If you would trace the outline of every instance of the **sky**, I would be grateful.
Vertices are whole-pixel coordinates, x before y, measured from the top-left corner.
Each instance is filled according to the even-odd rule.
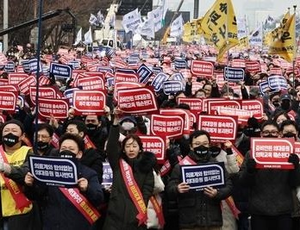
[[[232,0],[232,4],[233,4],[236,16],[239,18],[247,17],[251,24],[261,23],[257,21],[263,21],[267,18],[269,13],[274,18],[279,17],[285,13],[290,6],[292,13],[293,9],[293,5],[298,5],[297,11],[300,12],[300,4],[299,0]],[[203,16],[210,7],[214,4],[215,0],[199,0],[199,16]],[[191,11],[191,20],[194,15],[193,10],[194,12],[194,0],[184,0],[181,10],[186,11]],[[169,10],[176,10],[181,0],[166,0]],[[162,0],[153,0],[153,4],[158,3]]]

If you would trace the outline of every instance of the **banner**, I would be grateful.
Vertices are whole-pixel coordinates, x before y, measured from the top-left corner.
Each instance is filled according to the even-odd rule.
[[[284,169],[292,169],[294,168],[293,164],[288,162],[289,155],[294,152],[294,139],[292,138],[251,138],[251,149],[250,147],[252,157],[257,163],[256,168],[263,168]]]
[[[167,74],[163,73],[158,73],[154,78],[151,83],[152,84],[150,85],[154,87],[154,91],[157,92],[161,90],[163,86],[163,82],[168,80],[169,76]]]
[[[212,163],[197,165],[185,165],[181,166],[181,169],[182,181],[188,184],[192,190],[200,191],[209,186],[216,188],[224,187],[225,183],[225,171],[224,162],[215,162],[217,163]]]
[[[37,83],[36,77],[32,75],[30,75],[30,76],[23,80],[19,82],[18,87],[20,92],[26,95],[28,95],[29,94],[29,90],[30,86],[35,86]]]
[[[103,78],[100,76],[88,76],[81,74],[80,73],[77,77],[75,82],[74,83],[74,87],[78,87],[82,89],[83,90],[96,90],[94,91],[100,90],[104,90],[105,87],[104,84]]]
[[[137,73],[139,76],[139,82],[142,83],[146,84],[150,78],[153,73],[145,64],[141,64],[137,71]]]
[[[8,76],[8,84],[16,85],[23,80],[27,78],[28,78],[28,74],[24,73],[9,73]]]
[[[72,187],[77,186],[78,180],[78,176],[76,158],[49,157],[45,156],[39,157],[41,156],[35,156],[31,155],[29,158],[29,163],[30,171],[35,179],[39,182],[47,185],[54,186],[61,186]]]
[[[252,111],[251,112],[256,119],[262,119],[263,117],[263,104],[261,100],[241,100],[242,108],[244,110]]]
[[[288,89],[288,85],[286,80],[285,77],[281,76],[269,76],[268,79],[268,85],[271,90],[278,90],[276,91],[283,89]]]
[[[241,109],[241,105],[239,101],[233,100],[208,100],[207,103],[207,113],[213,115],[217,114],[218,110],[218,107],[232,108],[237,109]]]
[[[164,82],[163,83],[163,91],[165,95],[175,94],[179,91],[183,91],[184,90],[184,86],[182,82],[180,81],[169,80]]]
[[[126,89],[122,89],[118,90],[118,95],[117,100],[119,108],[123,111],[123,113],[137,114],[154,112],[158,110],[158,107],[156,102],[156,98],[153,92],[150,88],[146,87],[139,87],[141,88]]]
[[[181,97],[177,98],[177,104],[183,103],[189,105],[191,111],[195,111],[200,113],[202,110],[202,102],[203,102],[202,98],[185,98]]]

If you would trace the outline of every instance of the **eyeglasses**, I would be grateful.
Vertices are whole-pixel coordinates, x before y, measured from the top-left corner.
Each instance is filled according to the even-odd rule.
[[[37,135],[37,138],[40,139],[45,139],[50,138],[50,136],[44,135]]]
[[[265,130],[263,131],[262,132],[263,136],[266,136],[272,134],[270,135],[275,136],[279,134],[280,133],[276,130],[274,130],[268,131],[270,130]]]

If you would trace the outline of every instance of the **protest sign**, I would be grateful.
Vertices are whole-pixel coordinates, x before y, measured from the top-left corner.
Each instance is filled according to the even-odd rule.
[[[72,69],[69,65],[65,65],[56,63],[51,63],[50,66],[50,73],[52,73],[55,77],[59,78],[63,78],[66,79],[72,77]]]
[[[245,76],[245,73],[243,69],[239,68],[237,68],[225,67],[224,72],[224,77],[226,81],[236,82],[243,81]]]
[[[16,108],[17,97],[17,93],[16,92],[4,91],[0,91],[0,110],[5,111],[7,111],[9,113],[14,113]]]
[[[72,187],[77,186],[78,180],[78,175],[76,163],[76,158],[49,157],[43,156],[42,157],[38,156],[29,156],[29,164],[31,173],[38,182],[45,183],[46,185],[57,186],[61,186]]]
[[[214,67],[212,63],[207,61],[196,60],[192,60],[191,67],[191,71],[193,75],[198,76],[212,77],[214,72]]]
[[[158,106],[157,105],[155,96],[153,92],[150,88],[146,87],[139,87],[141,88],[123,89],[118,90],[118,95],[117,99],[119,108],[123,111],[123,113],[137,114],[154,112],[158,110]]]
[[[51,118],[52,116],[57,119],[63,119],[67,118],[68,114],[69,106],[66,100],[64,99],[57,99],[43,98],[39,98],[38,105],[38,114],[43,118]]]
[[[144,151],[148,151],[154,153],[157,159],[158,163],[163,163],[165,158],[165,152],[166,148],[164,139],[162,137],[156,136],[146,135],[148,136],[138,136],[141,138],[143,145],[143,149]]]
[[[73,105],[75,110],[75,114],[78,115],[85,115],[94,114],[99,115],[104,113],[104,109],[106,104],[106,96],[104,92],[102,91],[97,91],[81,90],[77,90],[73,92]]]
[[[203,115],[202,115],[199,115],[198,120],[198,129],[201,130],[205,130],[210,133],[211,139],[213,140],[220,141],[231,140],[235,140],[236,136],[237,125],[237,121],[236,117],[226,116]]]
[[[104,187],[108,187],[108,186],[112,185],[113,179],[113,172],[111,168],[109,163],[107,162],[103,162],[103,171],[102,180],[102,184]]]
[[[285,169],[293,169],[294,165],[288,162],[289,155],[294,152],[294,139],[292,138],[251,138],[251,154],[252,158],[256,161],[256,168],[262,168]]]
[[[183,116],[175,115],[169,116],[165,115],[161,115],[153,114],[151,116],[150,128],[151,134],[164,137],[180,137],[183,135],[184,121]]]
[[[48,87],[42,86],[40,87],[39,88],[39,94],[38,92],[39,97],[46,98],[50,98],[54,99],[57,98],[57,94],[56,90],[52,87]],[[36,105],[36,87],[31,86],[29,89],[29,91],[30,99],[33,105]]]
[[[186,183],[190,186],[190,189],[197,190],[203,190],[204,188],[209,186],[215,188],[223,187],[225,184],[225,175],[224,162],[215,162],[217,163],[212,163],[197,165],[185,165],[181,166],[182,181]]]

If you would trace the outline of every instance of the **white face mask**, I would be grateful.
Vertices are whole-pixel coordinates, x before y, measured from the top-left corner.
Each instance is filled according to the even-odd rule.
[[[123,122],[121,126],[122,126],[122,128],[126,131],[132,130],[135,126],[134,127],[134,123],[125,121],[126,122]]]

